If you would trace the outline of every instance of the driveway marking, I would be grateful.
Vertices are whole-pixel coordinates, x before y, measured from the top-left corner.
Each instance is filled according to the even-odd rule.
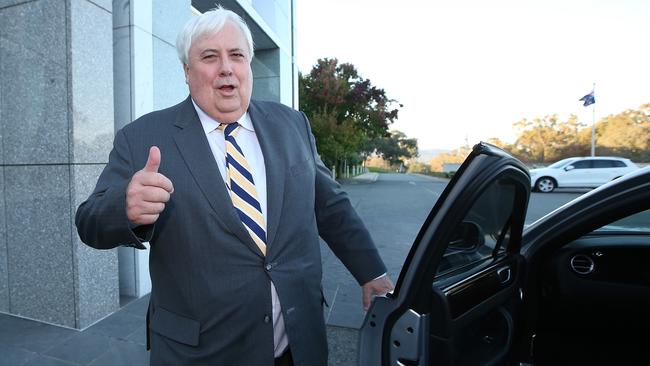
[[[423,188],[427,191],[433,194],[435,195],[433,196],[438,196],[436,197],[440,196],[440,193],[439,192],[435,192],[429,189],[425,188]]]
[[[333,310],[336,299],[340,287],[341,286],[337,285],[335,292],[332,298],[331,303],[329,306],[329,309],[327,313],[327,317],[325,321],[326,323],[328,322],[331,315],[332,310]],[[323,295],[324,297],[324,294]]]

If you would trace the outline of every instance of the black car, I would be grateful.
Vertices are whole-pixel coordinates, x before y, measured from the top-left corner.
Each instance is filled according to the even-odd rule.
[[[524,229],[524,220],[531,188],[529,171],[521,162],[491,144],[479,143],[473,150],[436,203],[415,240],[392,294],[376,298],[366,315],[359,337],[359,364],[363,366],[394,365],[516,365],[521,364],[548,365],[627,365],[639,359],[643,365],[650,363],[647,349],[650,339],[650,167],[638,170],[598,188],[557,209]]]

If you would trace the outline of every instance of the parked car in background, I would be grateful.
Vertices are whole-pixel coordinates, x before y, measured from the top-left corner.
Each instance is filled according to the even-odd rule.
[[[359,333],[359,366],[384,366],[547,365],[629,365],[644,364],[648,361],[647,346],[650,342],[650,207],[650,167],[639,169],[582,195],[524,228],[531,185],[527,166],[495,146],[482,143],[476,146],[440,195],[417,236],[403,266],[393,292],[373,300]]]
[[[618,178],[630,172],[640,168],[630,160],[625,158],[615,157],[596,156],[598,157],[574,157],[561,160],[547,167],[538,169],[530,169],[531,181],[531,188],[535,191],[547,193],[551,192],[557,188],[595,188],[614,179]]]

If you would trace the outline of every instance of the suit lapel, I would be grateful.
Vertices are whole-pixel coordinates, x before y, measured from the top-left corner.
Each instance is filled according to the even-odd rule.
[[[230,229],[252,251],[261,256],[263,255],[253,241],[237,215],[222,178],[199,119],[189,96],[177,117],[175,124],[179,129],[173,138],[183,158],[191,173],[210,205],[216,213],[217,218],[222,224]]]
[[[261,109],[256,102],[251,101],[248,112],[254,126],[257,138],[259,142],[264,159],[266,174],[267,196],[267,256],[273,249],[272,244],[275,238],[280,220],[284,196],[284,187],[286,167],[286,160],[281,157],[280,150],[283,146],[282,139],[283,127],[281,122],[274,119]]]

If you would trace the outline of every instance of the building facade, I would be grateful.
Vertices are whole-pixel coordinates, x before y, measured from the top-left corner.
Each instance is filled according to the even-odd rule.
[[[188,92],[174,46],[177,32],[190,17],[215,7],[215,1],[161,0],[0,0],[0,256],[0,312],[76,329],[83,329],[116,311],[124,302],[147,294],[151,287],[148,272],[148,252],[127,248],[99,251],[86,246],[78,239],[74,222],[75,209],[88,196],[107,161],[115,131],[145,113],[173,105],[187,97]],[[253,98],[280,102],[297,108],[297,67],[295,57],[294,0],[230,0],[217,3],[241,15],[252,30],[256,53],[252,63],[254,79]]]

